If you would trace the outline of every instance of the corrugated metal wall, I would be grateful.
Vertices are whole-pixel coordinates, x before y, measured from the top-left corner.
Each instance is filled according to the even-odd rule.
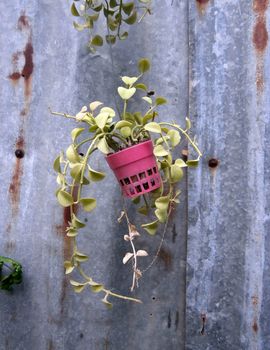
[[[153,0],[153,15],[148,17],[139,25],[132,27],[127,41],[117,43],[113,49],[113,68],[109,48],[105,46],[94,55],[89,55],[86,46],[87,34],[73,31],[68,1],[35,0],[13,0],[11,4],[0,2],[1,20],[0,25],[1,119],[0,138],[1,160],[0,174],[1,226],[0,254],[12,256],[23,263],[25,281],[10,294],[0,293],[0,350],[23,349],[94,349],[153,349],[270,350],[269,315],[269,236],[269,157],[267,151],[269,147],[269,55],[268,43],[269,9],[267,0],[242,1],[230,0]],[[71,252],[70,242],[64,236],[68,215],[57,205],[54,193],[56,186],[51,163],[58,152],[68,145],[71,123],[48,114],[48,108],[74,113],[82,106],[94,100],[101,100],[114,106],[114,92],[121,74],[136,73],[135,64],[140,57],[150,57],[153,67],[147,79],[159,94],[167,97],[170,102],[160,115],[168,120],[175,119],[182,122],[189,111],[204,159],[198,169],[190,170],[182,185],[182,202],[170,223],[158,263],[144,277],[136,294],[145,303],[138,305],[116,301],[111,311],[105,310],[98,297],[86,291],[75,296],[63,274],[63,262]],[[93,189],[98,200],[98,210],[88,216],[87,230],[80,242],[90,254],[89,268],[97,279],[124,293],[129,287],[128,270],[120,261],[126,250],[122,238],[125,228],[118,225],[117,218],[121,208],[121,200],[115,180],[109,176],[104,184]],[[150,245],[153,255],[159,241],[145,235],[141,241],[142,248]],[[15,158],[14,151],[19,148],[25,151],[24,159]],[[101,156],[96,159],[99,169],[108,170]]]

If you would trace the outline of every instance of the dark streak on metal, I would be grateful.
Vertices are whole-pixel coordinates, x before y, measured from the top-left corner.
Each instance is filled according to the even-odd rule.
[[[170,328],[171,326],[171,314],[170,309],[168,314],[167,321],[167,327]]]
[[[256,334],[258,331],[258,325],[256,320],[254,320],[252,327],[253,330]]]
[[[206,314],[204,313],[202,313],[201,316],[202,327],[200,333],[201,335],[205,335],[206,318]]]
[[[265,13],[269,4],[268,0],[253,0],[253,11],[257,14],[256,18],[256,22],[253,31],[253,42],[256,52],[257,57],[256,72],[256,80],[257,92],[262,93],[264,89],[264,52],[267,46],[268,40],[268,34],[266,26],[266,22]]]
[[[172,229],[172,242],[175,243],[177,235],[176,225],[174,222]]]
[[[170,270],[171,268],[172,262],[172,258],[171,253],[163,248],[161,248],[158,256],[161,260],[164,263],[165,267],[166,270]]]
[[[175,332],[178,328],[179,320],[179,311],[176,311],[175,322]]]
[[[23,158],[16,158],[15,166],[13,172],[12,179],[9,187],[9,191],[12,207],[12,217],[13,217],[17,214],[20,196],[21,178],[23,174]],[[18,149],[24,149],[25,145],[25,143],[23,135],[23,130],[21,130],[18,139],[17,139],[15,148]]]

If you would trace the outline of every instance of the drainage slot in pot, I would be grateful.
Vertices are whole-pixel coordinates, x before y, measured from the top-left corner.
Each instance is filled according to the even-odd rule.
[[[128,184],[129,186],[130,182],[129,178],[124,178],[124,181],[127,186]]]
[[[133,175],[132,177],[131,175],[131,180],[133,183],[138,181],[138,179],[137,175]]]
[[[133,195],[135,194],[134,188],[131,187],[129,190],[130,194]]]
[[[149,189],[149,184],[146,182],[147,183],[143,183],[143,186],[145,190]]]
[[[124,185],[124,184],[123,180],[120,180],[120,183],[123,187]]]
[[[142,189],[140,185],[139,185],[137,186],[136,187],[137,194],[138,193],[142,192]]]
[[[146,178],[146,176],[145,172],[141,172],[143,173],[139,173],[139,178],[142,179]]]
[[[152,173],[152,169],[148,169],[147,172],[149,176],[152,175],[153,171]]]
[[[154,173],[157,173],[157,170],[155,166],[153,169]]]
[[[152,186],[156,185],[155,184],[155,180],[152,178],[150,181]]]

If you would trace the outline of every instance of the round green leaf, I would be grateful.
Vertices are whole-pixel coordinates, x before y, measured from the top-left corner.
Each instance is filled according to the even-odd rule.
[[[82,205],[85,211],[89,212],[93,210],[94,208],[95,210],[96,204],[96,199],[92,198],[82,198],[81,197],[80,202]]]
[[[161,133],[161,128],[159,124],[155,122],[151,122],[147,124],[144,127],[145,130],[155,133]]]
[[[180,167],[175,164],[173,164],[170,169],[171,175],[171,179],[172,183],[175,183],[181,180],[183,176],[183,171]]]
[[[131,128],[127,126],[126,127],[122,127],[120,130],[120,134],[121,133],[123,137],[128,138],[131,134]]]
[[[156,232],[158,227],[158,220],[156,220],[150,223],[141,225],[143,229],[144,228],[150,235],[155,235]]]
[[[74,142],[77,137],[86,129],[83,128],[76,128],[71,131],[71,135],[73,142]]]
[[[156,98],[155,103],[156,105],[160,105],[168,103],[167,102],[167,100],[163,97],[160,96]]]
[[[60,160],[61,156],[58,156],[54,161],[53,168],[57,173],[61,173],[61,169]]]
[[[179,132],[176,130],[169,130],[167,134],[167,136],[169,136],[172,146],[174,147],[179,144],[179,143],[181,139]]]
[[[136,92],[136,88],[133,87],[128,89],[123,87],[118,87],[118,92],[120,96],[123,100],[127,100],[131,98],[135,93]]]
[[[95,35],[91,41],[91,44],[95,46],[102,46],[103,44],[103,38],[99,35]]]
[[[158,145],[154,147],[154,155],[158,157],[163,156],[167,156],[169,154],[167,150],[166,151],[162,145]]]
[[[147,58],[143,58],[139,60],[138,64],[138,68],[140,72],[140,73],[144,73],[149,70],[151,66],[150,62]]]
[[[134,24],[136,22],[137,18],[137,12],[135,9],[130,16],[128,18],[124,19],[124,22],[130,25]]]
[[[128,3],[123,3],[122,6],[123,10],[125,14],[130,15],[130,14],[132,11],[134,7],[134,2],[126,2]]]
[[[189,160],[186,162],[187,166],[192,167],[197,167],[199,163],[199,160]]]
[[[104,138],[100,139],[100,140],[97,145],[98,149],[103,153],[106,154],[110,153],[110,149],[107,143],[105,138]]]
[[[176,159],[175,164],[180,167],[187,167],[187,164],[181,159]]]
[[[69,146],[66,151],[66,155],[68,160],[72,163],[79,163],[80,161],[80,157],[75,148],[73,144]]]
[[[58,201],[63,207],[67,207],[73,204],[74,203],[73,198],[70,193],[67,192],[63,190],[59,190],[61,191],[58,191],[57,196]]]
[[[156,209],[157,207],[158,209],[167,211],[170,200],[170,197],[168,196],[163,196],[158,198],[157,198],[155,202]]]
[[[96,182],[100,181],[104,179],[106,175],[105,173],[96,171],[92,169],[88,166],[89,172],[89,176],[90,180],[91,180],[95,182]]]
[[[157,217],[159,222],[164,223],[166,222],[167,218],[167,212],[166,210],[156,209],[155,212],[156,217]]]
[[[71,7],[71,12],[73,16],[79,17],[80,15],[74,3],[73,3]]]
[[[120,129],[124,127],[132,127],[132,123],[128,121],[124,120],[120,120],[122,121],[118,121],[115,125],[115,129]]]

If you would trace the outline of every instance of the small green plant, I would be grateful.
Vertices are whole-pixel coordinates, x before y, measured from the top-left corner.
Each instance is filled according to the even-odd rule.
[[[109,44],[114,44],[117,39],[124,40],[128,37],[128,32],[122,29],[123,27],[135,24],[136,22],[140,23],[147,13],[151,14],[151,0],[144,0],[128,1],[128,2],[121,0],[107,0],[103,1],[99,0],[74,0],[71,7],[71,14],[82,21],[73,21],[74,28],[80,31],[87,29],[90,33],[89,48],[92,52],[96,52],[96,47],[103,46],[104,39]],[[107,33],[104,37],[95,32],[95,23],[104,16],[107,24]]]
[[[0,256],[0,289],[4,290],[11,291],[14,284],[20,284],[22,281],[22,267],[20,263],[10,258],[6,257]]]
[[[114,293],[95,281],[85,273],[82,267],[83,263],[88,260],[88,256],[79,249],[79,245],[77,241],[78,233],[85,225],[75,214],[75,207],[90,213],[96,206],[96,199],[85,194],[85,189],[91,188],[91,183],[101,181],[105,178],[105,173],[96,170],[91,159],[94,152],[99,151],[105,155],[116,153],[148,140],[152,140],[154,147],[154,153],[162,181],[159,188],[142,196],[137,196],[131,200],[137,206],[138,214],[147,221],[140,226],[150,235],[155,235],[159,226],[163,224],[163,232],[158,251],[159,252],[166,231],[168,220],[173,209],[179,202],[180,190],[176,187],[183,177],[183,168],[197,166],[199,160],[202,155],[195,140],[190,136],[191,121],[187,118],[184,129],[176,122],[159,121],[157,108],[167,102],[165,98],[160,96],[153,98],[154,92],[148,93],[149,89],[145,84],[138,81],[150,68],[150,62],[146,59],[141,59],[138,63],[139,75],[131,77],[127,76],[121,77],[124,86],[118,87],[118,93],[123,103],[123,109],[119,116],[113,108],[104,105],[98,101],[90,103],[89,108],[85,106],[75,115],[53,112],[54,115],[59,115],[76,121],[81,126],[74,128],[71,132],[72,142],[65,152],[60,154],[54,161],[54,169],[57,173],[57,182],[59,186],[56,192],[57,199],[62,207],[69,207],[72,219],[67,230],[67,239],[73,240],[74,251],[69,260],[65,262],[66,274],[70,274],[76,269],[84,280],[82,281],[69,280],[76,292],[81,292],[89,285],[93,292],[103,293],[104,297],[102,300],[106,305],[111,306],[108,297],[116,297],[139,302],[139,300]],[[140,235],[139,230],[129,219],[125,205],[118,220],[119,222],[125,218],[129,232],[123,237],[126,242],[130,244],[131,251],[127,252],[123,259],[123,263],[132,262],[132,279],[131,292],[135,289],[143,272],[153,265],[157,255],[153,259],[148,268],[143,271],[138,267],[138,258],[148,256],[147,250],[136,250],[135,243]],[[174,152],[175,148],[179,146],[182,138],[188,141],[196,154],[195,158],[185,161],[180,157],[180,153]],[[146,107],[144,112],[139,111],[131,112],[129,108],[130,99],[137,93],[142,93],[142,102]],[[172,153],[177,155],[175,160]]]

